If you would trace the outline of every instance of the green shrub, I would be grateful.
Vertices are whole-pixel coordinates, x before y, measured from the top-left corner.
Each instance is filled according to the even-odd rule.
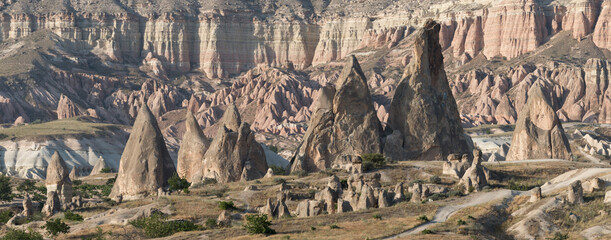
[[[274,165],[270,165],[269,168],[271,168],[275,176],[276,175],[285,175],[285,173],[286,173],[284,168],[280,166]]]
[[[8,210],[3,210],[5,211],[0,211],[0,224],[6,224],[7,221],[11,219],[14,215],[14,213],[12,211]]]
[[[563,234],[559,232],[556,232],[554,236],[555,237],[549,238],[546,239],[551,240],[565,240],[569,239],[569,238],[568,234]]]
[[[36,185],[35,187],[36,182],[32,180],[28,179],[26,179],[26,180],[22,182],[18,185],[16,189],[19,191],[24,192],[30,192],[36,190],[37,190]]]
[[[317,229],[316,227],[312,226],[311,227],[312,232],[313,231]]]
[[[430,221],[426,215],[422,215],[418,217],[418,220],[422,222],[428,222]]]
[[[43,236],[39,233],[35,232],[28,228],[28,232],[21,230],[9,228],[5,234],[4,236],[0,237],[0,240],[43,240]]]
[[[109,178],[106,182],[105,184],[108,185],[114,185],[115,181],[116,183],[117,176],[113,177],[115,178]]]
[[[83,217],[80,214],[74,213],[69,210],[67,210],[64,214],[64,219],[72,221],[83,221]]]
[[[457,221],[457,225],[466,225],[466,222],[464,220],[460,219]]]
[[[78,186],[82,184],[83,183],[82,180],[72,180],[73,187],[74,186]]]
[[[271,223],[268,219],[268,216],[265,214],[258,214],[254,215],[247,215],[246,218],[246,223],[244,224],[244,228],[246,229],[248,233],[253,234],[263,234],[267,235],[276,233],[276,231],[270,228]]]
[[[0,133],[0,140],[7,138],[8,138],[8,135]]]
[[[205,223],[206,229],[212,229],[216,228],[218,224],[217,223],[216,219],[210,218],[208,218]]]
[[[12,192],[12,189],[10,183],[10,177],[6,176],[0,174],[0,201],[12,201],[14,196]]]
[[[99,171],[102,173],[111,173],[112,171],[112,169],[110,168],[103,168]]]
[[[189,188],[190,184],[185,178],[180,178],[175,172],[174,175],[168,179],[169,189],[174,191],[181,190],[186,190]]]
[[[166,217],[161,213],[154,213],[148,217],[140,218],[130,222],[130,224],[137,228],[143,229],[146,237],[153,238],[157,238],[169,236],[177,232],[186,231],[191,231],[200,229],[200,227],[189,221],[179,220],[170,221],[166,221]]]
[[[435,232],[431,230],[427,229],[424,230],[420,233],[425,234],[434,234]]]
[[[385,157],[381,154],[373,153],[375,154],[365,154],[361,155],[363,170],[363,171],[367,171],[383,167],[386,165],[386,161]]]
[[[441,183],[441,178],[438,176],[431,176],[429,180],[432,183],[437,184]]]
[[[220,201],[218,205],[219,209],[224,210],[231,210],[238,209],[235,206],[233,201]]]
[[[65,223],[58,218],[54,219],[52,219],[47,221],[44,227],[50,235],[55,236],[60,233],[68,233],[70,227]]]
[[[472,220],[476,220],[476,218],[472,217],[474,216],[468,215],[468,218]]]
[[[106,231],[105,233],[101,227],[96,227],[96,231],[91,238],[85,238],[88,240],[105,240],[107,239],[103,236],[107,234]],[[108,234],[111,234],[111,232],[108,233]]]
[[[279,184],[286,183],[286,180],[282,178],[274,178],[273,181],[274,184]]]
[[[331,230],[332,229],[338,229],[341,227],[337,226],[339,225],[333,224],[329,226]]]
[[[521,191],[527,191],[533,188],[534,187],[529,186],[525,184],[518,183],[513,181],[510,181],[508,187],[510,190]]]
[[[382,217],[380,215],[376,214],[375,215],[374,213],[373,218],[376,219],[380,220]]]

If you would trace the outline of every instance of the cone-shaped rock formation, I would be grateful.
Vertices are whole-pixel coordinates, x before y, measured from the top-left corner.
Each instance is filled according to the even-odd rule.
[[[231,104],[225,112],[221,121],[221,125],[204,158],[203,177],[216,179],[220,183],[243,180],[251,180],[261,178],[265,175],[268,168],[265,154],[261,145],[255,141],[255,133],[251,131],[249,123],[242,123],[240,117],[239,113],[235,105]]]
[[[182,140],[180,148],[178,153],[177,168],[178,175],[182,178],[186,178],[190,182],[198,182],[202,180],[202,175],[201,170],[203,167],[204,156],[210,145],[210,141],[207,139],[191,111],[187,111],[186,118],[186,131]]]
[[[334,86],[327,85],[321,89],[318,98],[318,104],[311,118],[308,129],[301,144],[291,162],[291,171],[316,171],[328,168],[350,168],[361,154],[374,153],[381,153],[381,134],[382,128],[373,105],[367,82],[358,62],[354,56],[350,56],[342,72]]]
[[[463,131],[459,114],[456,103],[449,86],[443,63],[442,49],[439,43],[439,37],[440,25],[430,19],[421,30],[416,33],[412,60],[406,69],[393,98],[389,110],[388,127],[387,131],[390,135],[385,139],[384,154],[394,160],[418,159],[425,160],[441,160],[451,153],[470,153],[473,145],[470,139]]]
[[[126,200],[135,199],[149,195],[154,195],[158,193],[158,189],[167,186],[167,181],[176,171],[174,164],[167,150],[163,136],[159,128],[156,120],[146,104],[143,104],[136,119],[129,138],[120,161],[120,165],[117,178],[110,195],[110,199],[119,199]]]
[[[561,123],[547,96],[543,92],[541,83],[535,82],[529,90],[527,102],[519,114],[509,150],[507,154],[506,160],[543,159],[551,158],[558,159],[570,159],[571,153],[568,140],[566,136]]]
[[[114,170],[110,167],[102,156],[100,156],[98,160],[95,164],[90,174],[91,175],[99,174],[102,173],[103,169],[110,169],[112,173],[113,171]]]
[[[52,156],[50,161],[47,167],[46,177],[46,181],[47,195],[51,192],[56,192],[61,204],[66,203],[71,201],[72,195],[72,183],[69,177],[70,173],[67,166],[65,162],[58,152],[55,152]]]

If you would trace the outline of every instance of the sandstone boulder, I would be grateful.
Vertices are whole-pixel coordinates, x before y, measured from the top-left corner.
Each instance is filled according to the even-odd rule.
[[[448,154],[458,152],[469,152],[473,145],[469,137],[465,135],[461,126],[461,121],[456,103],[449,85],[444,68],[442,51],[439,41],[440,25],[430,19],[416,35],[412,59],[409,66],[405,69],[404,76],[397,87],[389,109],[389,115],[386,132],[392,133],[385,139],[384,154],[389,158],[393,160],[420,159],[426,160],[441,159],[445,158]]]
[[[72,186],[72,182],[69,176],[69,171],[63,159],[58,152],[55,152],[51,159],[47,168],[46,177],[46,181],[47,195],[54,191],[59,200],[60,207],[64,203],[70,202],[73,192]]]
[[[42,210],[42,213],[47,216],[50,216],[60,211],[62,205],[58,196],[57,192],[53,191],[47,193],[47,199],[45,204]]]
[[[210,142],[204,134],[193,114],[191,111],[187,111],[185,123],[186,127],[186,131],[182,140],[178,154],[177,165],[177,173],[181,178],[185,178],[190,182],[201,182],[203,174],[201,172],[203,166],[204,156],[210,145]]]
[[[481,165],[482,160],[481,151],[477,149],[473,150],[473,156],[474,156],[471,167],[467,169],[461,179],[460,184],[464,185],[467,192],[472,186],[476,190],[481,190],[482,187],[488,185],[489,176],[489,172],[486,168]]]
[[[532,202],[536,202],[542,199],[541,187],[536,187],[531,190],[531,196],[529,201]]]
[[[393,203],[397,203],[405,200],[405,197],[403,193],[404,189],[403,184],[402,182],[398,183],[397,183],[394,190]]]
[[[604,199],[604,203],[611,203],[611,190],[610,190],[606,192],[605,195]]]
[[[520,112],[513,135],[511,144],[505,160],[544,159],[552,158],[555,159],[564,159],[569,160],[571,156],[571,152],[568,141],[561,123],[547,96],[542,89],[542,85],[537,82],[528,90],[528,100]]]
[[[150,111],[147,105],[143,103],[133,126],[131,133],[120,160],[120,165],[116,181],[109,197],[112,199],[130,200],[139,198],[145,196],[158,194],[158,189],[168,186],[167,180],[173,175],[177,173],[173,162],[167,150],[163,136],[158,126],[156,119]]]
[[[324,207],[322,202],[314,200],[304,200],[298,204],[296,211],[295,210],[295,215],[299,217],[303,217],[316,216],[321,214]]]
[[[462,159],[460,155],[456,154],[449,154],[447,157],[447,161],[444,162],[443,167],[442,174],[447,175],[460,179],[464,174],[468,168],[472,165],[471,161],[469,161],[468,155],[464,154]]]
[[[570,184],[567,193],[567,202],[573,204],[580,204],[584,202],[583,197],[583,190],[580,179]]]
[[[226,111],[221,121],[221,125],[215,138],[212,142],[204,157],[203,176],[207,178],[212,178],[221,183],[243,180],[252,180],[264,177],[268,169],[266,157],[263,148],[259,143],[255,141],[255,133],[251,131],[249,123],[242,123],[237,108],[232,103]]]
[[[352,169],[353,162],[357,162],[360,155],[368,153],[381,153],[381,132],[382,128],[373,105],[367,82],[358,62],[354,56],[350,56],[334,86],[328,85],[322,88],[319,93],[318,99],[303,141],[296,152],[291,162],[291,171],[306,171],[310,172],[330,168],[339,168]]]
[[[22,214],[23,216],[28,217],[32,216],[34,212],[34,210],[30,196],[26,193],[22,202],[23,209]]]

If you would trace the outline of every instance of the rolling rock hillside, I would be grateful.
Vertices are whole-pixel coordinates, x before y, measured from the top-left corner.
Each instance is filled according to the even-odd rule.
[[[36,170],[26,170],[31,162],[15,162],[1,177],[0,236],[10,239],[399,239],[611,239],[611,170],[609,159],[611,129],[607,124],[563,122],[554,89],[557,83],[538,78],[528,87],[527,97],[516,115],[515,125],[488,125],[464,128],[453,88],[451,73],[445,66],[453,64],[451,57],[444,62],[442,39],[445,25],[429,19],[395,46],[410,45],[409,61],[400,63],[401,74],[396,84],[377,73],[368,75],[364,72],[379,68],[371,65],[374,55],[380,61],[392,55],[390,48],[357,59],[361,51],[321,67],[313,67],[306,71],[259,66],[235,78],[233,82],[214,80],[190,89],[226,86],[212,93],[191,93],[178,108],[161,113],[147,103],[159,96],[147,91],[148,87],[176,91],[177,96],[188,96],[187,88],[174,86],[174,80],[151,79],[129,93],[138,95],[135,120],[131,127],[100,122],[105,119],[89,116],[69,116],[84,113],[75,100],[59,95],[64,106],[56,113],[64,119],[46,122],[18,123],[0,130],[6,140],[37,142],[75,138],[104,139],[116,132],[129,132],[127,140],[116,139],[117,144],[123,144],[119,161],[92,151],[90,158],[96,157],[91,169],[80,166],[78,151],[46,147],[44,153],[54,151],[50,158],[33,154],[24,159],[36,159]],[[280,103],[307,122],[280,135],[255,127],[259,114],[276,114]],[[486,147],[476,144],[506,138],[512,139],[487,160]],[[128,51],[114,56],[129,62]],[[172,158],[173,146],[179,142],[176,161]],[[44,171],[45,181],[32,175]],[[291,144],[297,150],[278,149]],[[289,161],[279,155],[290,152]],[[512,54],[505,49],[498,49],[501,54]],[[288,92],[291,100],[281,97]]]

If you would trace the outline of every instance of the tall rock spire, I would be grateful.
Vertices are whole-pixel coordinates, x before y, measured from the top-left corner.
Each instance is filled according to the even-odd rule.
[[[429,19],[422,29],[416,33],[412,61],[407,67],[394,95],[389,110],[389,117],[386,131],[391,134],[385,139],[384,154],[394,160],[420,159],[425,160],[441,160],[451,153],[470,153],[472,149],[472,143],[469,137],[465,135],[461,126],[460,118],[456,103],[449,86],[443,63],[442,49],[439,43],[439,24]]]
[[[146,104],[143,103],[133,126],[132,131],[121,158],[119,170],[117,178],[110,195],[111,199],[116,199],[120,198],[124,200],[136,199],[145,196],[157,194],[159,188],[167,187],[167,181],[172,175],[176,173],[176,169],[166,147],[164,139],[156,120]]]
[[[301,144],[291,162],[291,171],[316,171],[334,167],[350,169],[361,154],[376,153],[381,153],[381,134],[382,128],[374,108],[366,79],[355,56],[350,55],[334,87],[327,85],[320,90],[316,109],[313,113],[307,131]]]
[[[186,125],[186,131],[182,140],[178,154],[177,167],[177,171],[179,176],[186,179],[190,182],[200,182],[203,176],[201,172],[203,166],[204,156],[210,145],[210,142],[204,134],[191,111],[187,111],[185,123]]]
[[[519,113],[509,150],[507,154],[506,160],[545,159],[549,158],[570,160],[571,152],[568,140],[566,136],[561,123],[547,96],[543,92],[541,82],[535,82],[529,90],[527,102]]]
[[[58,152],[55,152],[52,156],[50,161],[47,167],[46,176],[46,180],[47,196],[52,192],[56,192],[61,204],[65,203],[70,202],[72,197],[73,191],[72,186],[72,182],[69,176],[70,173],[67,166],[65,162]]]

